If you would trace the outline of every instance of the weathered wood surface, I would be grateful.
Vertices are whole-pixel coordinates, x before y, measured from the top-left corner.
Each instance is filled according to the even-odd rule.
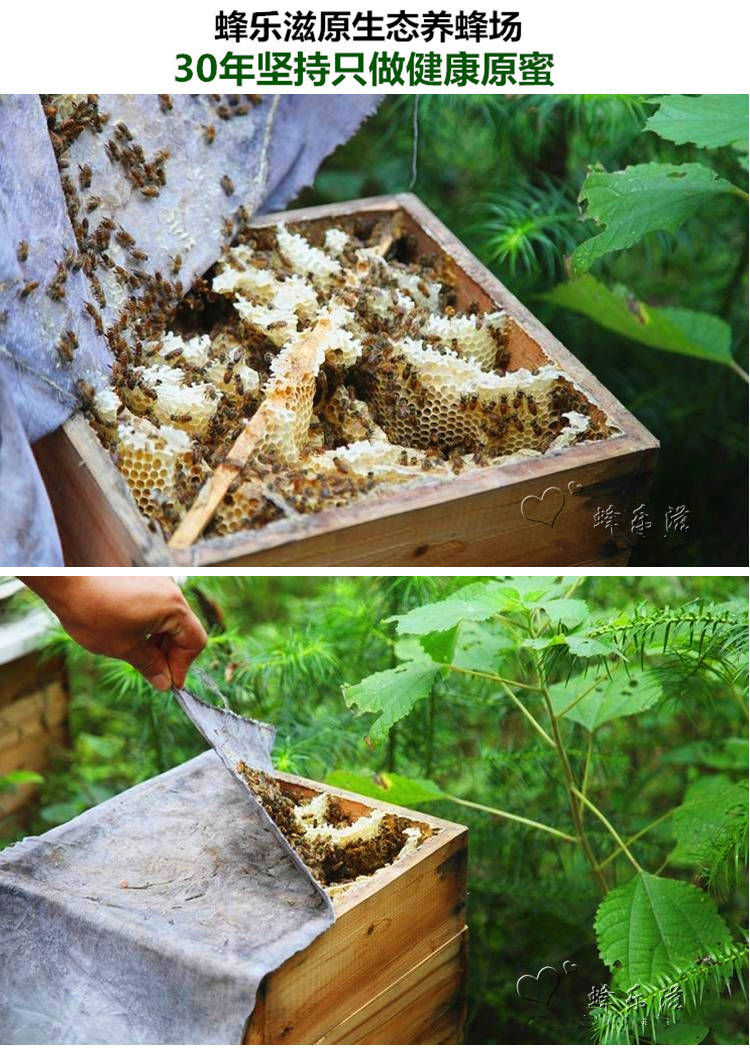
[[[48,769],[53,753],[67,743],[68,694],[62,666],[59,661],[42,662],[36,652],[20,658],[0,668],[0,776],[21,770],[43,773]],[[22,824],[26,810],[39,792],[37,784],[23,784],[0,794],[0,833],[6,834]]]
[[[504,307],[514,318],[510,342],[512,368],[542,364],[547,356],[559,364],[620,431],[619,435],[500,467],[478,468],[445,481],[420,483],[313,515],[271,523],[262,529],[198,541],[191,546],[166,545],[158,531],[150,531],[112,462],[81,415],[77,415],[35,447],[58,520],[67,562],[74,565],[419,566],[446,565],[621,565],[627,562],[632,541],[623,531],[613,537],[593,523],[596,507],[612,503],[626,515],[646,498],[659,445],[657,441],[545,327],[412,195],[395,195],[298,210],[256,218],[257,228],[281,221],[326,226],[334,219],[362,215],[381,220],[398,211],[423,252],[444,254],[456,278],[461,309],[476,300],[481,308]]]
[[[308,782],[298,783],[316,792],[325,788],[349,805],[353,816],[372,807],[387,808],[402,817],[425,822],[436,830],[404,861],[385,868],[368,881],[359,883],[337,903],[335,925],[265,979],[248,1026],[246,1044],[300,1044],[332,1041],[327,1036],[338,1031],[359,1033],[357,1014],[361,1014],[362,1031],[379,1031],[379,1042],[406,1042],[396,1033],[408,1023],[415,1034],[460,1033],[462,1018],[461,988],[465,979],[465,924],[467,829],[433,817]],[[382,1003],[385,991],[398,1003],[401,1019],[388,1026],[386,1011],[372,1005],[371,1017],[363,1011],[370,1003]],[[410,1004],[415,999],[426,1003],[424,1019]]]

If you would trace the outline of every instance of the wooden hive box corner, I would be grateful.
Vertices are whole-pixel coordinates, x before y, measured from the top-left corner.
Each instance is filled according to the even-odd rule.
[[[327,791],[355,817],[377,807],[430,826],[433,831],[414,852],[355,885],[335,902],[336,919],[330,929],[264,979],[246,1033],[245,1044],[414,1044],[459,1042],[463,1030],[467,963],[466,884],[468,830],[458,824],[280,773],[277,778],[298,790]]]

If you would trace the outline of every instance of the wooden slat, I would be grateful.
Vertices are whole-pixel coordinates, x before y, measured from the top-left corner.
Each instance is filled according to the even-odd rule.
[[[466,980],[466,948],[468,928],[462,931],[404,975],[396,980],[369,1002],[316,1041],[320,1044],[405,1044],[424,1043],[448,1033],[458,1034],[462,1027]]]
[[[237,478],[255,451],[262,443],[272,424],[275,405],[266,400],[261,402],[257,410],[235,440],[226,456],[202,486],[191,507],[169,540],[170,548],[180,548],[192,545],[210,521],[231,485]],[[321,319],[299,343],[295,342],[279,354],[279,359],[283,360],[293,377],[290,381],[290,387],[308,378],[313,387],[323,344],[330,330],[330,319]]]
[[[267,977],[248,1026],[245,1042],[253,1044],[303,1044],[318,1040],[463,931],[465,920],[467,830],[455,824],[337,790],[328,790],[346,802],[396,811],[400,816],[426,822],[437,830],[411,856],[382,870],[369,881],[356,884],[336,906],[336,922],[326,933]],[[299,783],[316,791],[329,788],[316,783]]]
[[[594,459],[594,445],[582,445],[547,460],[530,460],[504,467],[473,471],[454,479],[446,496],[446,486],[421,484],[397,494],[370,497],[354,504],[312,515],[297,522],[279,521],[260,529],[198,542],[190,553],[177,556],[181,563],[188,560],[198,565],[301,566],[394,565],[414,566],[455,565],[512,565],[621,564],[627,560],[630,540],[623,536],[612,537],[594,525],[596,508],[611,503],[626,512],[645,500],[651,480],[654,452],[629,452],[622,437],[600,442],[610,455]],[[550,487],[561,501],[563,507],[551,526],[524,518],[526,497],[542,498]],[[548,472],[529,480],[529,462],[539,471],[543,462]],[[591,462],[582,461],[587,447]]]
[[[58,430],[36,442],[33,448],[50,499],[61,538],[66,566],[169,566],[173,563],[163,539],[157,531],[150,531],[121,475],[82,414],[78,413],[65,422]]]

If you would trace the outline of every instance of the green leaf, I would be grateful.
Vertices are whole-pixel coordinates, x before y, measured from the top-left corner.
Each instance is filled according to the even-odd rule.
[[[336,787],[401,806],[408,807],[443,799],[447,796],[435,783],[428,779],[415,779],[388,772],[367,776],[345,771],[334,771],[326,777],[325,782]]]
[[[739,151],[748,152],[748,95],[717,95],[705,94],[697,96],[676,95],[664,96],[651,102],[659,102],[659,108],[646,123],[645,128],[677,144],[692,143],[701,148],[715,148],[723,146],[730,146]]]
[[[747,738],[730,737],[713,741],[702,740],[690,742],[667,751],[661,758],[663,763],[696,764],[717,770],[736,770],[747,772],[750,761]]]
[[[578,634],[565,636],[565,640],[571,653],[579,657],[588,658],[613,655],[623,656],[612,642],[601,637],[593,638],[584,635]]]
[[[369,676],[356,685],[342,687],[345,703],[360,713],[379,713],[370,730],[370,736],[376,741],[382,740],[394,724],[408,714],[417,702],[428,695],[440,670],[439,666],[430,660],[426,661],[413,660]]]
[[[420,606],[405,614],[395,617],[398,634],[414,634],[422,636],[435,631],[445,631],[456,626],[462,620],[485,620],[511,606],[518,594],[498,580],[471,583],[441,601]]]
[[[454,627],[444,631],[438,631],[432,632],[420,639],[421,646],[428,657],[437,664],[448,664],[453,661],[454,649],[458,633],[458,628]]]
[[[630,247],[648,233],[654,231],[674,232],[718,193],[739,193],[738,188],[705,166],[695,163],[677,165],[651,162],[628,167],[624,170],[612,173],[601,170],[589,171],[578,200],[588,202],[584,217],[605,226],[605,230],[580,244],[572,255],[573,273],[586,272],[596,260],[605,254]]]
[[[618,985],[626,988],[638,983],[656,983],[662,974],[682,969],[696,960],[721,948],[730,941],[729,930],[708,896],[699,889],[685,882],[657,876],[641,871],[631,881],[611,891],[601,902],[596,915],[595,926],[600,954],[606,965],[618,971]]]
[[[724,775],[703,777],[691,785],[687,791],[683,802],[675,811],[673,817],[673,830],[677,845],[670,856],[670,861],[681,864],[700,865],[711,859],[720,845],[722,835],[726,828],[738,814],[747,812],[748,794],[747,782],[733,783]]]
[[[565,645],[576,656],[587,658],[612,655],[623,656],[612,642],[602,637],[593,638],[582,634],[564,634],[558,633],[549,636],[524,639],[522,645],[540,652],[559,645]]]
[[[731,364],[731,329],[725,321],[714,315],[689,309],[651,306],[637,299],[621,286],[611,289],[589,274],[559,285],[543,296],[545,300],[560,307],[583,314],[603,327],[647,346],[679,354]]]
[[[697,1045],[701,1043],[708,1033],[708,1027],[702,1024],[684,1023],[674,1023],[676,1024],[657,1025],[653,1042],[658,1045]]]
[[[570,629],[575,628],[584,622],[588,615],[589,609],[587,604],[581,600],[560,598],[539,603],[539,608],[544,609],[553,624],[561,623]]]
[[[607,678],[597,684],[597,676],[583,675],[571,679],[566,683],[558,683],[549,688],[554,710],[557,715],[580,696],[586,694],[564,717],[581,725],[591,732],[616,719],[648,710],[658,701],[660,692],[658,687],[641,673],[631,675],[622,667],[614,672],[611,679]]]
[[[35,772],[26,770],[14,770],[0,777],[0,790],[5,787],[8,787],[27,784],[42,784],[45,780],[43,776]]]
[[[486,622],[482,623],[466,621],[460,624],[453,656],[453,663],[459,667],[476,671],[488,672],[494,674],[498,672],[504,653],[517,647],[517,640],[499,624]]]

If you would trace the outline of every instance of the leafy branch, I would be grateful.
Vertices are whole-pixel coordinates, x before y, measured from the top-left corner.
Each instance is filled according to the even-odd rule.
[[[729,946],[731,935],[711,899],[695,885],[660,875],[667,865],[684,861],[734,881],[743,859],[741,821],[747,818],[747,789],[725,777],[688,787],[684,803],[670,807],[628,835],[601,800],[607,792],[592,779],[597,741],[615,722],[650,711],[661,699],[658,675],[667,660],[691,658],[695,676],[716,687],[716,670],[706,662],[711,655],[726,652],[737,655],[722,675],[731,683],[747,644],[747,618],[740,606],[705,606],[698,602],[677,608],[640,605],[618,616],[594,618],[587,603],[574,597],[578,584],[550,578],[485,579],[394,618],[398,655],[406,659],[397,667],[377,672],[343,691],[346,703],[356,711],[376,714],[369,735],[380,740],[429,694],[432,701],[449,680],[460,679],[493,687],[557,761],[556,784],[567,801],[574,833],[520,814],[453,795],[434,784],[390,774],[378,777],[385,789],[367,790],[374,796],[443,799],[561,839],[562,849],[580,853],[602,897],[595,922],[601,956],[621,983],[656,987],[663,974],[681,972],[698,957]],[[640,846],[655,831],[665,837],[671,825],[677,845],[655,873],[649,871]],[[336,774],[336,780],[365,792],[356,776]],[[616,883],[624,863],[634,873],[625,883]],[[580,778],[573,769],[575,754],[585,757]],[[585,730],[584,749],[574,731]]]

